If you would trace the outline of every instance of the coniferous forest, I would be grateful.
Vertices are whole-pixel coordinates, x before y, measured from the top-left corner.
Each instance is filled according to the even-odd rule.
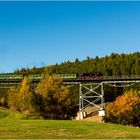
[[[125,76],[140,75],[140,53],[138,52],[130,54],[122,54],[112,53],[111,55],[103,57],[99,57],[97,56],[94,58],[89,57],[89,56],[84,60],[80,61],[77,57],[74,62],[72,62],[68,60],[67,61],[60,64],[57,64],[40,68],[38,68],[34,67],[30,69],[28,68],[23,68],[19,70],[16,70],[15,73],[25,74],[34,73],[45,73],[47,72],[48,74],[57,73],[78,73],[78,74],[94,72],[98,72],[102,73],[103,76]]]

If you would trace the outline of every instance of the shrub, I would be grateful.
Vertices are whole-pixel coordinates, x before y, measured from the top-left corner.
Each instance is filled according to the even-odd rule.
[[[114,102],[107,105],[105,109],[106,113],[106,114],[103,119],[104,119],[105,122],[109,122],[121,124],[128,125],[133,125],[140,126],[140,96],[139,91],[134,90],[131,90],[126,92],[124,93],[126,94],[122,94],[124,95],[118,97]]]
[[[32,119],[43,119],[42,115],[41,117],[40,114],[35,114],[29,113],[23,112],[25,113],[15,113],[15,118],[18,119],[22,119],[26,120],[29,119],[27,120]]]
[[[4,88],[6,89],[2,89],[1,87],[0,92],[0,106],[5,107],[7,107],[7,93],[8,89]]]
[[[20,87],[14,87],[10,89],[8,93],[8,106],[12,109],[17,111],[21,111],[21,103],[20,105],[21,101],[20,103],[19,93]]]
[[[0,119],[7,117],[10,113],[8,111],[4,110],[0,110]]]
[[[0,105],[4,107],[8,106],[7,105],[7,102],[6,97],[1,97],[0,100]]]

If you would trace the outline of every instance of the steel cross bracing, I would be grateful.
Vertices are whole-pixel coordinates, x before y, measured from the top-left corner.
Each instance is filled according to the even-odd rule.
[[[83,119],[83,114],[85,109],[91,105],[96,107],[98,110],[99,111],[103,111],[105,106],[104,103],[104,90],[103,86],[106,84],[110,86],[117,87],[127,87],[132,86],[138,83],[140,83],[140,80],[124,81],[126,80],[122,81],[117,81],[113,80],[115,81],[105,81],[98,83],[100,82],[96,83],[95,82],[85,83],[79,83],[79,119]]]
[[[79,112],[80,114],[85,111],[83,110],[86,109],[88,106],[92,105],[97,107],[99,111],[100,110],[103,110],[104,108],[104,96],[103,83],[80,83],[79,88]]]

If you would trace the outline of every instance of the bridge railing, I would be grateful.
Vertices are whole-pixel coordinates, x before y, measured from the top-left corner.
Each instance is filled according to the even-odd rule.
[[[100,78],[105,79],[129,79],[140,78],[140,75],[131,75],[129,76],[123,75],[121,76],[103,76]]]

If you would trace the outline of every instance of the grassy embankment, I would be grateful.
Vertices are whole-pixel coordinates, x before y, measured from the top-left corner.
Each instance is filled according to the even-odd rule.
[[[74,121],[58,120],[60,121],[54,120],[27,120],[19,119],[20,115],[6,111],[0,110],[0,138],[7,139],[7,138],[16,139],[21,139],[25,138],[30,139],[39,139],[43,138],[50,139],[48,138],[55,139],[90,139],[99,139],[97,138],[104,139],[113,139],[117,138],[126,139],[136,139],[134,138],[140,139],[140,128],[136,128],[127,126],[118,125],[102,123],[98,123],[81,121]]]

